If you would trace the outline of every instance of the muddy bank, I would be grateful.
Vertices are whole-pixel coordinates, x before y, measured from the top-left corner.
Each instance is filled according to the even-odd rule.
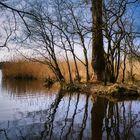
[[[133,97],[140,97],[140,87],[138,85],[130,84],[122,84],[118,83],[114,84],[109,84],[105,86],[103,85],[105,84],[99,83],[85,83],[79,84],[73,83],[75,84],[65,84],[62,89],[63,91],[72,92],[73,92],[90,93],[95,96],[108,96],[120,98]]]
[[[96,96],[105,96],[118,97],[122,98],[131,97],[140,97],[140,87],[138,85],[126,84],[117,84],[119,83],[113,84],[109,84],[106,86],[105,86],[101,83],[86,83],[84,84],[70,84],[66,85],[64,89],[62,90],[71,91],[75,91],[79,92],[77,91],[84,93],[89,93]]]
[[[135,85],[125,84],[110,84],[106,86],[105,86],[101,84],[97,84],[95,85],[94,85],[90,87],[90,92],[91,90],[92,95],[105,96],[117,97],[121,98],[134,97],[140,97],[140,90],[139,86]]]
[[[139,96],[140,98],[140,87],[138,85],[130,84],[122,84],[118,83],[114,84],[109,84],[105,86],[103,83],[86,83],[78,84],[74,83],[76,84],[67,84],[61,89],[66,91],[70,91],[74,92],[73,91],[85,93],[91,93],[93,95],[99,95],[97,96],[101,95],[104,96],[121,97],[123,98],[128,97],[135,97]]]

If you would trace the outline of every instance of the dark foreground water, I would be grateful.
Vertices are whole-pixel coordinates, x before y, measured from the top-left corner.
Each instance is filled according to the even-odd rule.
[[[43,87],[42,84],[36,81],[35,82],[15,81],[2,81],[1,79],[0,86],[0,140],[55,140],[59,139],[64,140],[81,139],[86,140],[90,139],[97,140],[128,140],[126,139],[134,140],[140,140],[140,101],[136,100],[128,101],[115,102],[115,103],[103,98],[94,98],[89,95],[85,94],[71,93],[63,93],[56,90],[48,90]],[[0,75],[1,78],[1,72]]]

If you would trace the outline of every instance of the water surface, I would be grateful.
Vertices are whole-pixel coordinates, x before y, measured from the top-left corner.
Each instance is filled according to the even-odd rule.
[[[30,81],[3,80],[1,77],[0,86],[0,140],[58,140],[56,139],[63,140],[81,139],[86,140],[90,139],[99,140],[127,140],[140,139],[140,100],[133,100],[116,102],[112,102],[104,98],[93,97],[89,94],[71,93],[63,93],[57,90],[49,90],[44,87],[41,82],[36,81],[28,82]],[[0,77],[2,76],[0,72]]]

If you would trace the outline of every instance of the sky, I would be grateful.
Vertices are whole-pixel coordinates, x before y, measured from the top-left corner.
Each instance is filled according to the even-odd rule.
[[[12,44],[13,43],[8,43],[8,48],[9,46],[10,50],[6,48],[0,48],[0,61],[7,61],[16,57],[19,57],[19,55],[17,51],[15,51],[15,48],[17,48],[17,46]],[[136,5],[132,7],[132,9],[134,13],[134,19],[135,27],[139,32],[140,30],[140,5]],[[83,53],[82,50],[78,49],[76,49],[76,53],[78,54],[80,58],[83,57]],[[0,25],[4,25],[5,23],[7,24],[4,20],[4,19],[1,15],[0,20]],[[2,35],[6,33],[5,32],[1,27],[0,29],[0,33],[1,32],[0,36],[1,38],[5,37]],[[33,54],[29,52],[29,49],[23,49],[23,47],[21,51],[26,54],[28,53],[29,54]],[[4,39],[1,39],[0,41],[1,45],[3,41],[4,43]],[[140,42],[138,38],[138,42],[137,40],[138,44]],[[90,52],[89,55],[91,55]],[[10,14],[9,15],[10,17]]]

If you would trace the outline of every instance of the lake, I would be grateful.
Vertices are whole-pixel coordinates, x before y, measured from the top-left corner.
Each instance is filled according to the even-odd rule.
[[[55,89],[48,89],[44,87],[42,83],[38,81],[8,80],[3,80],[1,70],[0,73],[0,140],[70,140],[74,139],[75,140],[79,139],[88,140],[92,139],[93,140],[140,140],[140,101],[138,100],[117,101],[113,102],[106,99],[92,96],[90,94],[78,93],[64,93]]]

